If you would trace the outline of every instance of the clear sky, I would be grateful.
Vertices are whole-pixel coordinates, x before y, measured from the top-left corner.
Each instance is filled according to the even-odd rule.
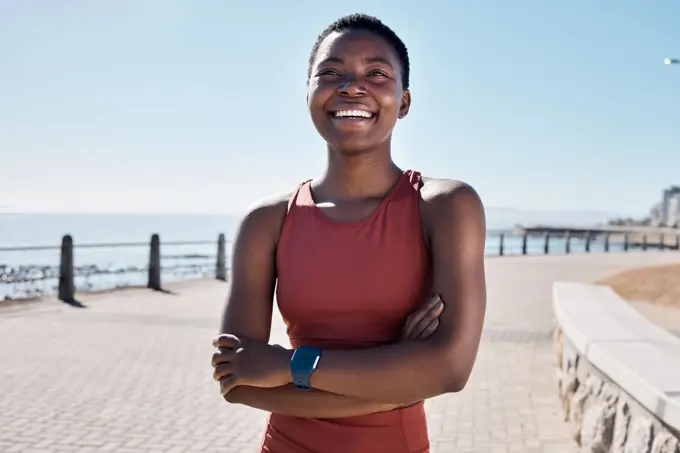
[[[297,182],[317,175],[324,166],[325,149],[305,111],[307,59],[314,41],[325,26],[342,15],[360,11],[378,16],[404,39],[411,55],[413,104],[409,116],[397,125],[394,137],[394,158],[403,168],[415,168],[427,175],[463,179],[476,187],[487,205],[541,209],[595,209],[642,215],[659,198],[663,187],[680,181],[680,66],[663,66],[663,58],[680,54],[680,3],[676,0],[545,1],[541,0],[343,1],[122,0],[99,2],[83,0],[0,0],[0,210],[39,212],[241,212],[255,200],[292,188]]]

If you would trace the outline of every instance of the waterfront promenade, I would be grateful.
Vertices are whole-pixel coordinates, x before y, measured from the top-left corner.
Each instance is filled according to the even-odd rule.
[[[223,452],[231,453],[256,451],[266,414],[244,407],[224,403],[211,376],[210,358],[227,284],[217,280],[171,285],[172,294],[135,289],[97,295],[78,295],[87,308],[79,309],[51,300],[24,307],[0,308],[0,452]],[[557,397],[552,332],[551,287],[554,280],[578,281],[595,279],[626,268],[680,261],[680,252],[642,252],[487,258],[488,296],[487,321],[478,360],[468,387],[461,393],[439,397],[427,402],[433,452],[546,453],[577,452],[576,445],[570,440]],[[271,341],[287,344],[280,318],[275,317]]]

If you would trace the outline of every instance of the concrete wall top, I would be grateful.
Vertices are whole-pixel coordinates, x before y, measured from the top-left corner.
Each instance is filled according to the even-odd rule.
[[[553,308],[558,323],[564,334],[583,357],[663,422],[674,429],[680,431],[680,338],[648,321],[609,287],[579,283],[557,282],[553,288]]]

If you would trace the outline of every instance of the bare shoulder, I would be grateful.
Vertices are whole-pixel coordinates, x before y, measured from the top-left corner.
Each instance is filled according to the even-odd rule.
[[[458,180],[423,178],[420,208],[421,224],[433,256],[435,270],[446,276],[454,275],[454,269],[465,269],[460,272],[476,272],[478,276],[483,274],[484,257],[486,238],[486,222],[484,206],[476,190],[466,183]]]
[[[287,192],[270,197],[259,201],[250,206],[241,220],[239,227],[239,235],[246,233],[261,235],[265,235],[272,238],[276,241],[286,216],[288,209],[288,203],[295,192]]]
[[[290,199],[294,194],[292,191],[287,193],[279,194],[256,202],[249,207],[244,218],[262,218],[277,217],[281,215],[285,215],[287,211],[287,207]]]
[[[423,207],[422,212],[430,221],[437,221],[438,219],[449,218],[453,213],[458,221],[465,221],[471,217],[471,221],[484,221],[484,207],[481,199],[476,190],[470,185],[462,181],[442,178],[433,178],[423,177],[423,184],[421,188],[421,195]]]

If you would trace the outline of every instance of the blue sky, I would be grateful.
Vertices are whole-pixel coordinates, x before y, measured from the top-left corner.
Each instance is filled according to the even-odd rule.
[[[643,215],[659,197],[663,187],[680,181],[680,66],[663,66],[663,57],[680,55],[680,3],[674,0],[640,1],[490,1],[319,1],[121,0],[103,2],[75,1],[0,0],[0,206],[6,211],[55,212],[174,212],[239,213],[257,199],[286,190],[323,170],[325,150],[306,112],[305,87],[308,55],[316,37],[328,23],[345,14],[360,12],[376,15],[400,35],[411,52],[413,105],[409,116],[397,126],[393,146],[396,163],[432,176],[462,179],[476,187],[487,205],[540,209],[591,209]]]

